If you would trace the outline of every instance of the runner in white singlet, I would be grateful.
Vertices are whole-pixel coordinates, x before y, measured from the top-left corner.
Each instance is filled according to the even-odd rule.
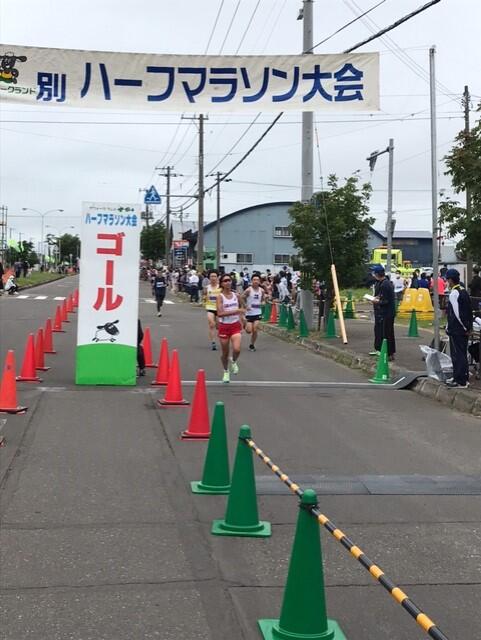
[[[258,334],[258,327],[262,312],[262,304],[265,293],[260,284],[260,276],[256,274],[252,276],[252,277],[250,286],[242,293],[242,299],[246,305],[245,327],[246,333],[251,334],[251,339],[249,347],[249,351],[255,351],[256,349],[255,345]]]
[[[242,325],[239,318],[243,315],[244,310],[241,306],[239,296],[231,290],[232,279],[230,275],[224,274],[220,280],[221,293],[217,296],[217,306],[218,334],[222,352],[221,359],[224,371],[222,381],[226,383],[230,382],[230,372],[236,374],[240,371],[237,362],[240,354]],[[232,356],[229,360],[230,344],[232,347]]]

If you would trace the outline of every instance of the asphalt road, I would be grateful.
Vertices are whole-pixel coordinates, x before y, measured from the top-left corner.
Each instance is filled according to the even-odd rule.
[[[154,402],[163,392],[149,387],[153,369],[137,388],[77,388],[74,384],[75,315],[65,334],[54,336],[58,354],[47,358],[53,369],[45,373],[42,385],[21,385],[19,399],[30,407],[26,416],[9,416],[3,429],[8,445],[0,450],[0,640],[116,640],[139,639],[234,640],[259,638],[256,619],[278,617],[297,513],[297,499],[269,490],[268,470],[257,461],[260,518],[271,521],[274,533],[270,539],[218,538],[210,535],[211,520],[224,515],[225,496],[192,496],[188,482],[201,476],[206,443],[180,441],[178,435],[186,426],[189,409],[157,409]],[[242,352],[238,381],[260,381],[263,385],[209,386],[210,407],[219,399],[226,403],[231,461],[240,424],[252,426],[254,439],[288,475],[316,480],[345,479],[344,492],[324,490],[319,507],[432,617],[449,638],[481,639],[479,604],[481,596],[481,495],[386,495],[357,495],[349,489],[349,478],[372,476],[389,488],[393,476],[439,476],[480,475],[481,422],[406,391],[386,391],[374,386],[363,388],[295,386],[275,387],[267,382],[366,382],[363,376],[292,345],[261,334],[257,353]],[[341,546],[322,531],[328,614],[339,622],[349,640],[410,640],[427,637],[414,622]],[[144,284],[141,291],[140,318],[153,332],[155,353],[164,334],[171,348],[179,348],[183,380],[193,380],[198,369],[205,368],[208,380],[220,380],[221,369],[217,353],[209,351],[203,311],[173,299],[158,319]],[[36,330],[58,303],[53,299],[68,294],[77,284],[75,277],[24,292],[30,298],[0,298],[0,356],[13,347],[20,361],[27,332]],[[185,385],[185,393],[190,399],[193,386]]]

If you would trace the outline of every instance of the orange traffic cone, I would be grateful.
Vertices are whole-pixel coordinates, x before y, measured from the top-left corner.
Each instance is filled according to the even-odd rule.
[[[190,403],[183,398],[181,384],[180,369],[177,350],[172,350],[172,357],[167,386],[165,396],[162,400],[158,400],[158,404],[161,406],[178,405],[187,405]]]
[[[30,334],[27,339],[23,361],[20,375],[16,377],[16,381],[33,382],[42,382],[36,373],[36,365],[35,352],[34,335]]]
[[[53,331],[54,332],[65,332],[62,328],[62,318],[61,309],[59,305],[57,305],[54,322]]]
[[[44,347],[43,330],[41,327],[37,332],[36,340],[35,345],[35,356],[36,370],[47,371],[51,368],[45,366],[44,351]]]
[[[53,345],[52,322],[49,317],[46,321],[44,335],[44,354],[55,354],[56,352]]]
[[[73,299],[71,294],[70,294],[67,299],[66,308],[67,306],[67,311],[68,313],[72,313],[74,312]]]
[[[154,381],[150,384],[156,386],[169,384],[169,364],[168,345],[167,338],[162,338],[161,346],[156,374]]]
[[[190,416],[187,430],[181,433],[181,439],[197,440],[202,439],[209,439],[210,435],[210,425],[205,377],[205,371],[201,369],[197,372],[197,377],[192,404],[192,408]]]
[[[150,328],[146,327],[144,332],[144,336],[142,341],[143,351],[144,349],[145,367],[148,368],[155,368],[156,364],[153,361],[152,351],[151,338]]]
[[[72,299],[73,307],[76,308],[78,307],[78,289],[77,289],[73,292],[72,297]]]
[[[278,320],[277,304],[273,301],[271,310],[271,314],[269,320],[269,324],[277,324]]]
[[[61,316],[62,322],[66,322],[66,323],[70,322],[68,318],[67,304],[65,299],[64,299],[61,306]]]
[[[17,399],[15,373],[15,358],[13,350],[9,350],[7,353],[2,379],[0,385],[0,412],[4,413],[15,414],[25,413],[27,411],[27,407],[18,406]]]

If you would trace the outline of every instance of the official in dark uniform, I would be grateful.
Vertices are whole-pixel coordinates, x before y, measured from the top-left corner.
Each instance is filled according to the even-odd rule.
[[[447,324],[446,331],[449,337],[450,351],[453,367],[453,377],[446,382],[447,386],[452,387],[459,387],[466,388],[469,384],[468,380],[469,376],[468,353],[468,337],[472,329],[473,321],[473,317],[470,298],[466,290],[460,283],[460,273],[455,269],[448,269],[446,276],[450,289],[447,310]]]
[[[384,268],[380,266],[376,266],[373,271],[374,276],[376,280],[375,289],[375,300],[373,301],[375,322],[375,350],[380,352],[383,339],[387,339],[388,356],[389,360],[393,361],[396,350],[394,330],[395,308],[395,298],[394,289],[392,284],[385,274]]]

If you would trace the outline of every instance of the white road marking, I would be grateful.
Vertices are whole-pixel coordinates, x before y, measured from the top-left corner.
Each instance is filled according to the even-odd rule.
[[[18,294],[17,299],[26,299],[30,297],[29,295],[19,295]]]
[[[141,300],[145,303],[152,304],[156,304],[156,301],[152,299],[143,299]],[[176,303],[170,300],[164,300],[164,304],[174,304]]]
[[[48,296],[37,296],[33,299],[38,300],[44,300],[48,299]]]
[[[57,301],[61,301],[66,299],[66,297],[59,296],[52,298]]]
[[[164,303],[167,304],[175,304],[173,301],[169,300],[165,300]]]

